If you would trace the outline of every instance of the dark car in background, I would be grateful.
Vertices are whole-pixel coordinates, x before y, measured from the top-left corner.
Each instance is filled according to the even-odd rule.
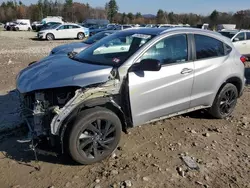
[[[58,22],[49,22],[47,23],[42,25],[38,25],[36,28],[37,33],[38,32],[42,30],[48,29],[50,27],[54,25],[58,25],[62,23]]]

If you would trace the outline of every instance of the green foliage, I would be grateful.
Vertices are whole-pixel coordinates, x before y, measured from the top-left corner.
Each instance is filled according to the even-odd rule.
[[[105,8],[107,12],[108,18],[110,21],[110,22],[114,22],[114,19],[117,13],[118,13],[118,9],[119,9],[117,4],[116,1],[117,0],[110,0],[105,6]]]

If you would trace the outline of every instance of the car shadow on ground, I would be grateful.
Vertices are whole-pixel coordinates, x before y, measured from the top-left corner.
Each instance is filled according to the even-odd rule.
[[[20,164],[29,166],[29,163],[36,160],[35,154],[33,150],[31,150],[29,146],[32,143],[18,143],[17,140],[21,140],[27,137],[28,129],[27,127],[20,117],[20,113],[21,109],[19,101],[19,96],[17,90],[13,90],[7,93],[0,94],[0,153],[2,153],[0,159],[7,158],[15,161]],[[78,165],[66,155],[51,156],[49,155],[41,155],[37,154],[37,159],[40,161],[56,164],[71,165]]]

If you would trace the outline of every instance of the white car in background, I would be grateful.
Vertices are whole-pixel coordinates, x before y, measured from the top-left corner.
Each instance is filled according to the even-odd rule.
[[[243,55],[247,57],[250,57],[250,31],[248,30],[223,30],[219,32],[219,33],[226,37],[230,38],[234,45],[237,50]]]
[[[14,30],[17,31],[31,31],[31,29],[32,29],[30,24],[26,23],[24,23],[20,22],[22,23],[18,23],[14,26]]]
[[[72,38],[72,39],[76,38],[80,40],[83,40],[84,38],[89,36],[89,29],[76,24],[70,23],[65,23],[63,24],[57,24],[52,26],[45,30],[39,31],[37,35],[38,38],[41,39],[53,40],[56,39],[68,39]]]

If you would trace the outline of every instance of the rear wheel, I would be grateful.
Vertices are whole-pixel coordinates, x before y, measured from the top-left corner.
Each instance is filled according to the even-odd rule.
[[[49,32],[46,36],[46,39],[49,41],[54,40],[54,35],[50,33]]]
[[[29,26],[28,31],[31,31],[31,28]]]
[[[73,126],[69,134],[68,141],[68,149],[71,156],[76,162],[83,164],[92,164],[100,161],[108,157],[115,150],[119,143],[121,137],[122,127],[120,120],[116,115],[116,114],[105,108],[97,107],[95,108],[89,109],[82,112],[78,116],[75,121]]]
[[[17,27],[14,28],[15,31],[19,31],[19,28]]]
[[[77,34],[77,38],[80,40],[83,40],[85,37],[84,33],[81,32]]]
[[[237,101],[238,95],[238,91],[235,85],[231,84],[232,83],[227,83],[221,90],[217,95],[213,104],[210,110],[210,114],[216,118],[222,119],[227,117],[230,116],[235,108]]]

